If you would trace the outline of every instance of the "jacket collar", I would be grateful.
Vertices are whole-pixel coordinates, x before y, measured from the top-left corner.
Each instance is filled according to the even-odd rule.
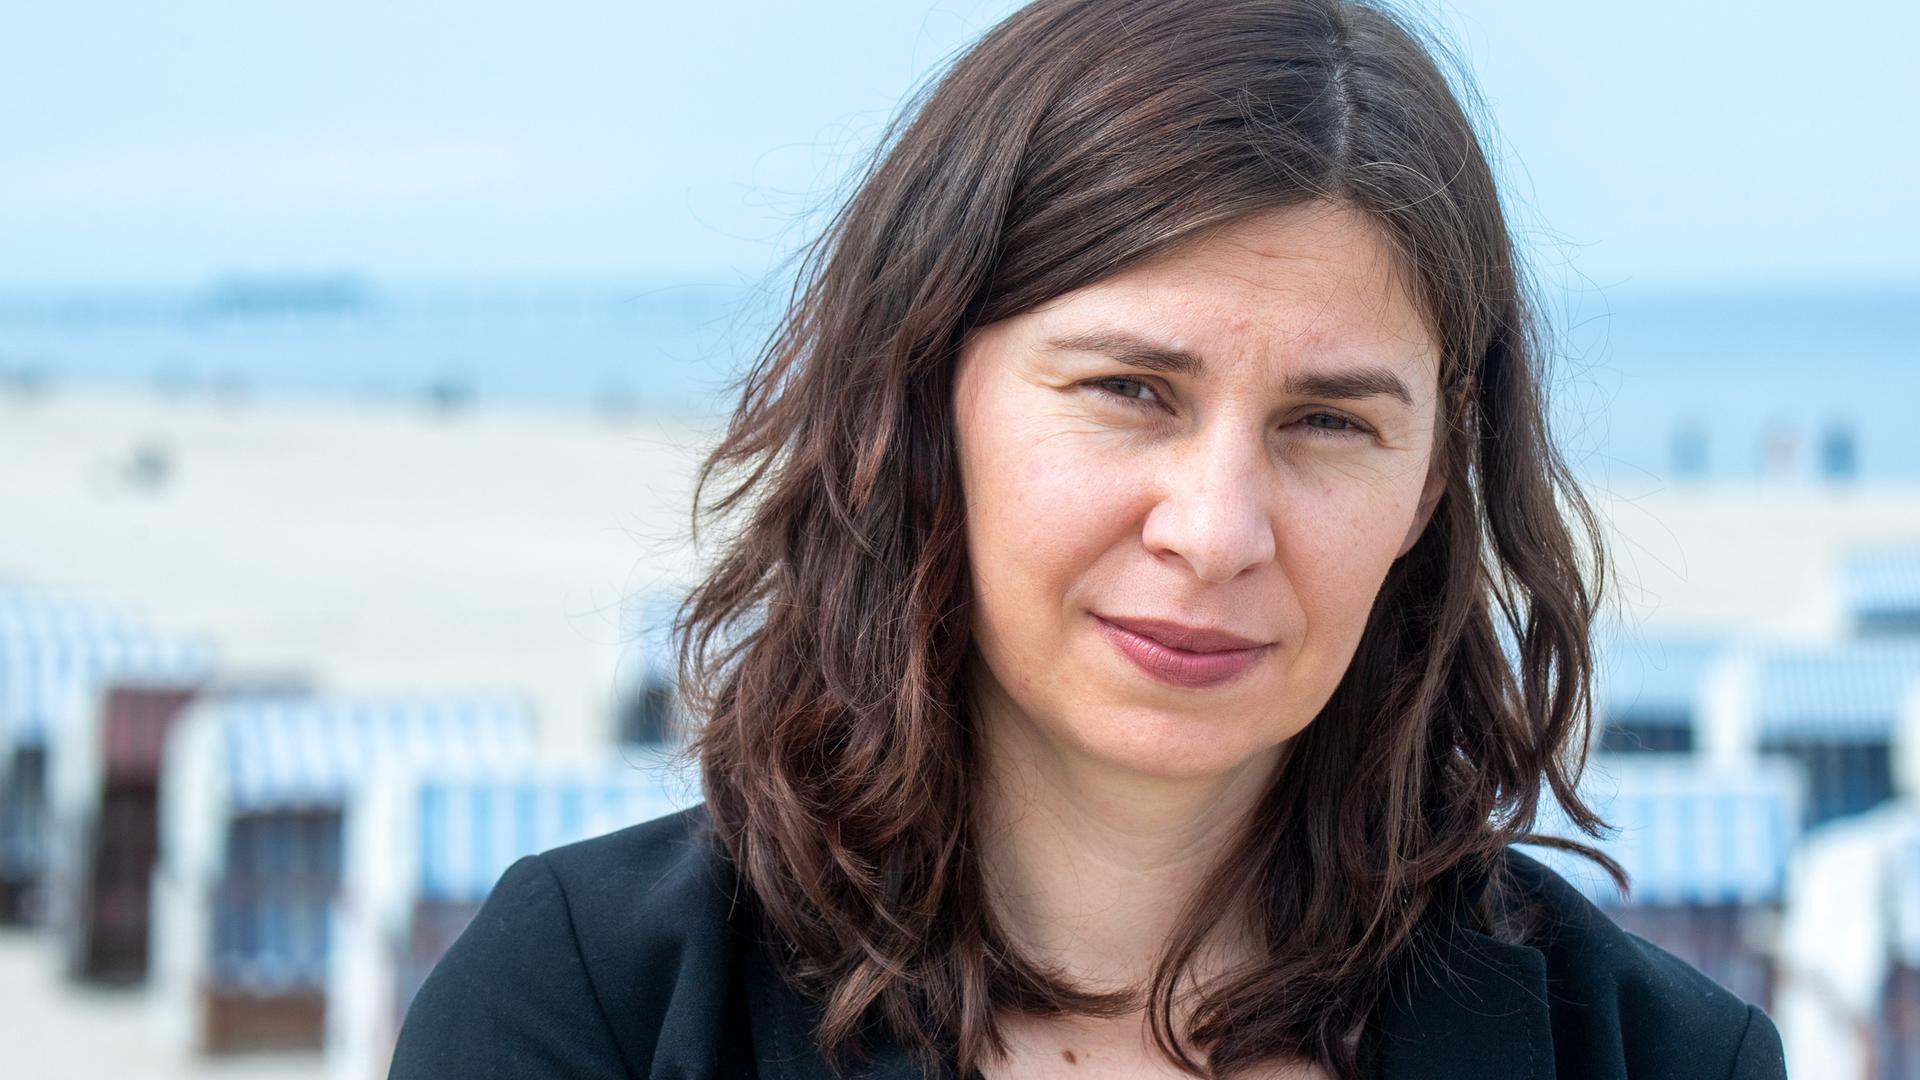
[[[1456,918],[1444,936],[1432,941],[1412,966],[1412,977],[1388,994],[1380,1007],[1377,1027],[1371,1030],[1380,1080],[1405,1080],[1472,1077],[1478,1080],[1552,1080],[1555,1068],[1545,955],[1538,948],[1499,941]]]
[[[1362,1054],[1377,1080],[1552,1080],[1555,1070],[1544,954],[1536,948],[1502,942],[1455,919],[1445,937],[1432,941],[1411,968],[1412,976],[1386,996]],[[768,948],[750,948],[746,978],[756,1055],[768,1080],[836,1080],[812,1039],[819,1007],[795,993],[779,975]],[[848,1080],[925,1080],[910,1050],[880,1035],[869,1042],[873,1054],[866,1063],[848,1070]],[[949,1054],[939,1080],[958,1080]]]

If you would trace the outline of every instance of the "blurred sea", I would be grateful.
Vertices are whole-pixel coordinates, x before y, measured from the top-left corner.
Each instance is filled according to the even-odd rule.
[[[524,406],[619,413],[646,410],[710,413],[725,410],[730,381],[763,341],[781,298],[718,284],[515,285],[384,288],[351,278],[234,278],[186,292],[130,291],[0,296],[0,387],[27,394],[75,384],[150,389],[165,396],[300,397],[441,407]],[[1691,480],[1920,482],[1920,293],[1715,295],[1625,294],[1571,297],[1546,313],[1556,342],[1548,380],[1561,444],[1578,473],[1629,487]]]
[[[228,279],[194,291],[129,291],[0,296],[0,382],[28,392],[76,384],[150,389],[167,396],[306,397],[367,403],[413,403],[609,410],[705,410],[720,398],[733,366],[733,348],[748,354],[766,325],[752,321],[765,306],[748,289],[708,284],[418,286],[388,290],[351,277]]]

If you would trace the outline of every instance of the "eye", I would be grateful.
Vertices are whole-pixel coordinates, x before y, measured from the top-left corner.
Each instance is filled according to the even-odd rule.
[[[1310,429],[1322,433],[1328,437],[1339,438],[1349,436],[1370,434],[1369,429],[1355,420],[1337,413],[1321,411],[1310,414],[1302,418],[1302,422]],[[1328,420],[1339,426],[1325,426],[1307,421]]]
[[[1160,393],[1143,379],[1128,379],[1123,375],[1111,375],[1105,379],[1095,379],[1086,386],[1092,386],[1107,398],[1116,398],[1129,404],[1146,406],[1160,404]]]

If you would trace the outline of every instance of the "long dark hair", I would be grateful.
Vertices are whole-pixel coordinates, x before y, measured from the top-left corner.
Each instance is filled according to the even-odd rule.
[[[1476,128],[1435,58],[1451,55],[1402,16],[1353,0],[1037,0],[993,28],[899,115],[846,203],[804,255],[784,317],[744,378],[737,406],[697,480],[693,523],[727,526],[719,555],[678,614],[679,663],[712,825],[796,986],[823,1006],[818,1039],[835,1060],[877,1022],[934,1062],[951,1046],[963,1071],[1005,1049],[996,1011],[1112,1015],[1145,1006],[1160,1049],[1194,1075],[1225,1075],[1274,1058],[1308,1057],[1341,1078],[1357,1074],[1355,1034],[1438,913],[1461,908],[1491,922],[1490,882],[1505,846],[1528,835],[1544,785],[1591,836],[1603,825],[1575,794],[1591,716],[1589,635],[1604,577],[1599,524],[1549,437],[1541,390],[1544,337]],[[976,747],[959,677],[969,650],[969,576],[949,396],[957,350],[966,332],[1102,279],[1243,214],[1317,200],[1360,208],[1391,242],[1442,348],[1444,493],[1423,536],[1388,573],[1348,671],[1317,719],[1294,739],[1270,789],[1176,933],[1142,998],[1081,989],[1014,948],[988,906],[970,815]],[[1187,989],[1183,980],[1218,910],[1237,900],[1260,912],[1266,951],[1259,963]],[[1174,1031],[1175,988],[1195,1006],[1186,1032]]]

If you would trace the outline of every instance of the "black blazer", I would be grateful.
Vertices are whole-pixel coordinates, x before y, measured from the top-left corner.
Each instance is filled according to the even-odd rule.
[[[482,1078],[646,1078],[650,1080],[830,1080],[831,1073],[811,1042],[816,1007],[789,989],[732,905],[732,866],[711,842],[704,807],[696,808],[520,860],[505,872],[478,915],[424,982],[400,1030],[389,1080],[478,1080]],[[1390,995],[1362,1047],[1369,1074],[1383,1080],[1629,1080],[1766,1080],[1785,1076],[1781,1043],[1770,1019],[1674,956],[1619,928],[1559,877],[1530,857],[1508,850],[1516,880],[1545,900],[1553,916],[1537,941],[1509,945],[1457,922],[1437,964],[1422,965],[1408,992]],[[851,1074],[868,1080],[908,1080],[919,1075],[906,1048],[878,1039],[870,1063]]]

